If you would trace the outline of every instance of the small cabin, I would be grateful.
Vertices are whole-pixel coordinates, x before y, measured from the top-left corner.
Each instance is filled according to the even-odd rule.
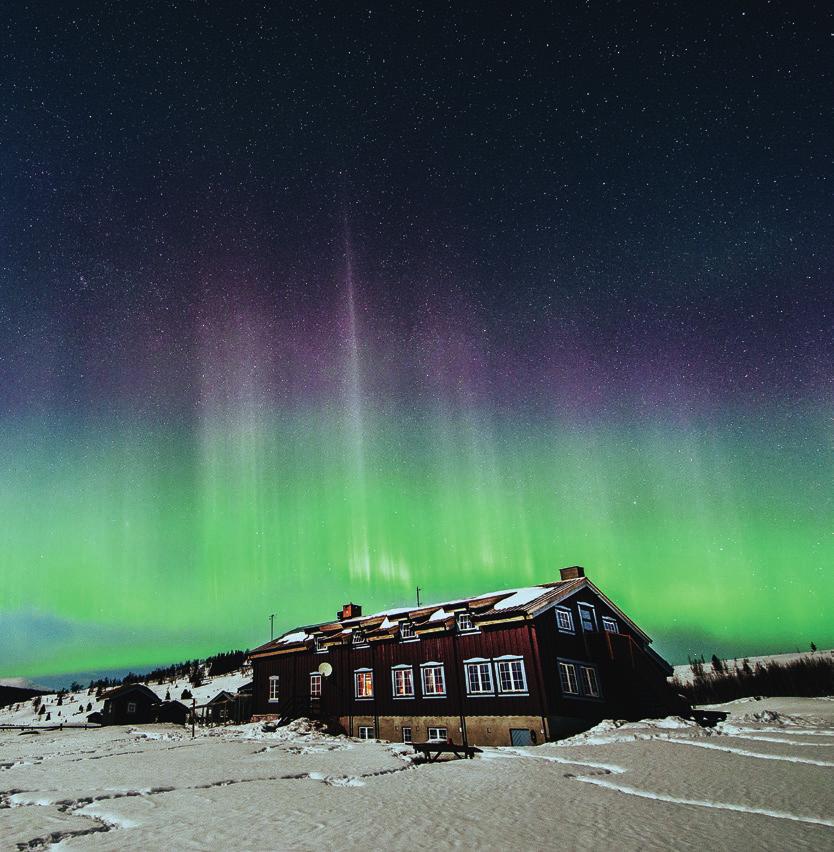
[[[161,700],[150,688],[140,683],[122,685],[104,694],[104,704],[101,712],[102,724],[106,725],[119,724],[143,724],[157,721],[157,714]]]

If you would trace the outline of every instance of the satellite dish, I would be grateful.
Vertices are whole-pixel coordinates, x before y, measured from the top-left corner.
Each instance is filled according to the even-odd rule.
[[[331,664],[327,662],[322,662],[318,667],[318,672],[325,677],[329,677],[332,673],[333,669]]]

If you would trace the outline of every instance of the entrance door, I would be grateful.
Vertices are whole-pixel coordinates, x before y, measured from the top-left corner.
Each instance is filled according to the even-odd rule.
[[[528,729],[510,729],[511,743],[514,746],[526,746],[533,745],[532,732]]]

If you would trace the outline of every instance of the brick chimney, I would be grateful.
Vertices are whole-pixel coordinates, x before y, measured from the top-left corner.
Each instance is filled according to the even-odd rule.
[[[562,581],[577,579],[585,577],[585,569],[581,566],[572,566],[560,569],[560,576]]]
[[[362,606],[354,603],[346,603],[337,614],[338,621],[341,621],[353,618],[360,617],[362,614]]]

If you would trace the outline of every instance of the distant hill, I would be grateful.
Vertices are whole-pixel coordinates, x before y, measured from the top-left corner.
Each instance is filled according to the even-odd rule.
[[[251,667],[245,663],[246,652],[237,650],[219,653],[202,660],[193,660],[160,668],[144,674],[128,674],[122,678],[102,678],[85,685],[74,683],[67,689],[52,691],[13,686],[0,688],[10,690],[9,700],[0,702],[0,725],[33,726],[64,724],[71,725],[84,725],[91,713],[102,711],[106,690],[124,683],[144,683],[162,700],[179,700],[190,706],[192,701],[199,706],[210,700],[222,691],[233,693],[251,681]]]
[[[38,695],[46,694],[47,690],[40,689],[28,686],[17,686],[0,683],[0,707],[5,707],[20,702],[26,701]]]

